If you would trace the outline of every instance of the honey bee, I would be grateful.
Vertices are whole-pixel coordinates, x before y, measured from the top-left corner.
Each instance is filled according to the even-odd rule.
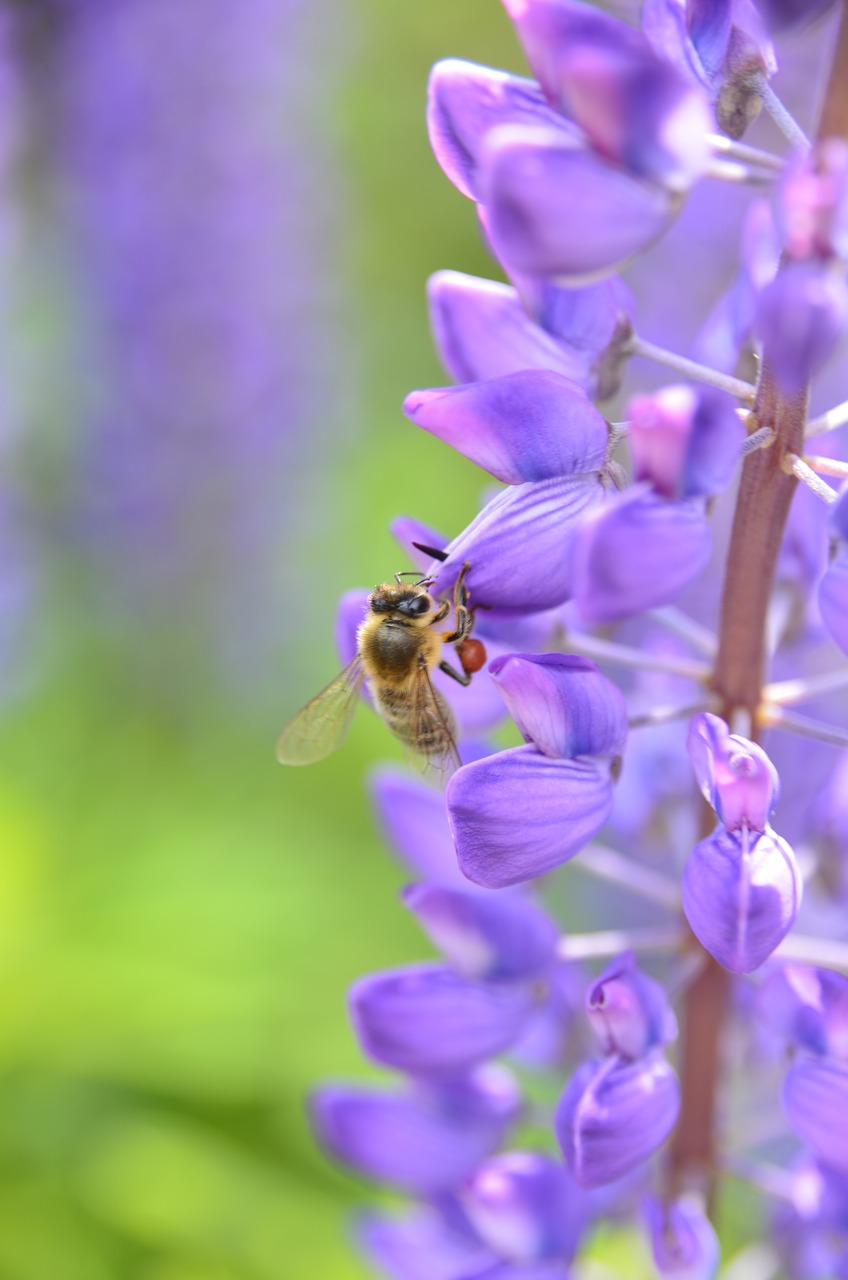
[[[426,577],[407,583],[408,573],[395,573],[395,582],[377,586],[368,596],[368,611],[357,631],[357,654],[333,681],[301,709],[284,728],[277,743],[277,758],[282,764],[303,765],[321,760],[340,746],[350,724],[363,680],[368,682],[378,713],[392,733],[424,764],[446,773],[459,765],[453,715],[444,697],[431,683],[431,672],[438,668],[465,687],[487,659],[481,642],[470,639],[474,617],[465,580],[470,565],[464,564],[453,591],[454,629],[439,632],[435,627],[451,612],[451,602],[438,603],[427,591],[435,579]],[[458,672],[442,655],[445,644],[454,645],[462,669]]]

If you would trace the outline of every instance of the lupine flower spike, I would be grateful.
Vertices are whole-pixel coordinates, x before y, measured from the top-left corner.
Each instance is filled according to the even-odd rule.
[[[487,495],[471,524],[439,533],[414,515],[398,516],[392,531],[426,585],[420,635],[451,611],[446,652],[470,617],[487,654],[454,682],[425,657],[456,740],[455,767],[443,791],[393,765],[372,774],[372,794],[384,836],[414,881],[400,895],[435,958],[358,977],[350,993],[350,1017],[365,1056],[396,1078],[373,1086],[336,1081],[315,1091],[312,1114],[318,1139],[339,1161],[411,1201],[403,1211],[368,1213],[356,1229],[360,1248],[389,1280],[566,1280],[591,1235],[595,1256],[624,1220],[640,1231],[657,1277],[709,1280],[726,1259],[729,1275],[814,1280],[848,1275],[848,944],[843,912],[848,874],[848,497],[848,464],[838,429],[848,424],[846,364],[833,358],[848,329],[848,18],[828,0],[646,0],[632,22],[577,0],[503,0],[529,68],[528,78],[447,57],[431,71],[426,122],[437,163],[463,196],[493,258],[491,280],[445,265],[426,285],[431,327],[448,385],[409,392],[406,419],[480,467]],[[355,664],[363,643],[364,593],[350,593],[339,610],[340,657]],[[801,26],[811,62],[801,77],[822,101],[784,102],[784,69]],[[743,1225],[725,1212],[735,1193],[715,1195],[726,1173],[750,1186]],[[385,716],[385,694],[373,680],[363,689]],[[647,361],[670,371],[666,385],[647,376]],[[761,112],[772,125],[746,137]],[[413,621],[395,609],[398,634]]]

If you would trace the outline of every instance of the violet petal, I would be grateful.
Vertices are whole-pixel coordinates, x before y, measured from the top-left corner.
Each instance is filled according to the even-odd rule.
[[[627,707],[620,691],[591,660],[568,654],[508,654],[491,661],[489,670],[526,742],[532,743],[543,754],[556,758],[586,755],[617,756],[622,753],[627,735]]]
[[[712,713],[700,713],[692,718],[689,728],[687,747],[701,792],[715,810],[722,824],[733,832],[746,825],[755,831],[763,831],[780,796],[780,785],[777,771],[762,747],[740,736],[731,734],[725,721]]]
[[[790,1043],[814,1053],[848,1062],[848,977],[833,971],[798,965],[784,965],[770,974],[757,993],[757,1013],[782,1037]]]
[[[822,367],[835,349],[848,323],[848,287],[841,273],[814,262],[794,262],[786,265],[760,295],[757,306],[755,326],[782,389],[789,395],[797,394]]]
[[[606,767],[592,760],[552,760],[529,745],[504,751],[459,769],[448,785],[446,797],[450,823],[461,868],[469,879],[489,887],[500,887],[531,879],[567,861],[589,842],[604,825],[612,806],[612,784]]]
[[[693,501],[668,502],[642,486],[633,485],[613,497],[582,522],[575,539],[573,567],[573,595],[579,611],[586,622],[603,623],[619,620],[660,604],[671,603],[681,591],[705,566],[711,553],[711,534],[702,507]]]
[[[578,384],[551,371],[532,369],[452,388],[410,392],[404,403],[404,412],[413,421],[506,484],[516,485],[602,469],[606,458],[608,439],[607,423]]]
[[[688,385],[674,385],[651,394],[634,397],[628,405],[629,437],[636,481],[649,481],[655,490],[664,497],[677,499],[699,496],[713,496],[726,488],[739,461],[745,432],[730,397],[712,388],[698,389]]]
[[[828,565],[818,585],[817,598],[822,620],[829,634],[843,652],[848,654],[848,546],[842,545]]]
[[[826,1164],[843,1173],[848,1173],[848,1066],[821,1059],[810,1059],[794,1063],[790,1068],[784,1081],[783,1104],[789,1123],[796,1135]]]
[[[364,1051],[377,1062],[417,1075],[456,1074],[506,1050],[517,1038],[533,1007],[533,993],[522,985],[469,982],[441,965],[414,965],[365,976],[352,985],[349,997],[352,1021]]]
[[[462,1280],[485,1275],[489,1265],[497,1266],[496,1258],[469,1232],[456,1232],[436,1209],[424,1207],[401,1216],[368,1215],[359,1226],[358,1241],[369,1259],[391,1280]]]
[[[660,1280],[712,1280],[720,1260],[720,1247],[715,1231],[697,1197],[689,1196],[665,1204],[652,1196],[646,1203],[644,1213],[649,1233],[653,1258]]]
[[[539,88],[533,81],[459,59],[446,59],[436,63],[431,71],[428,88],[427,121],[431,145],[438,162],[447,176],[462,193],[471,199],[479,199],[479,157],[484,138],[493,127],[509,123],[520,123],[550,128],[565,137],[579,140],[579,131],[550,108]]]
[[[679,1087],[674,1070],[658,1053],[631,1063],[617,1057],[586,1063],[573,1076],[561,1098],[555,1118],[557,1136],[568,1166],[578,1183],[585,1187],[598,1187],[617,1180],[638,1167],[665,1141],[675,1124],[679,1109]]]
[[[724,967],[735,973],[749,973],[766,961],[794,923],[801,902],[802,883],[793,852],[788,844],[768,829],[763,834],[744,829],[734,834],[719,827],[696,846],[686,864],[681,885],[682,903],[691,928],[707,951]]]
[[[519,271],[557,277],[572,284],[585,284],[617,269],[633,256],[649,247],[670,225],[679,208],[679,200],[666,191],[605,163],[599,156],[568,141],[552,130],[511,125],[498,127],[487,136],[483,152],[481,178],[483,199],[489,215],[489,233],[496,254]]]
[[[467,890],[471,887],[459,868],[445,808],[444,796],[410,774],[384,765],[374,770],[370,778],[371,793],[385,838],[391,847],[410,868],[424,879],[449,888],[461,888]]]
[[[542,977],[554,963],[559,927],[541,908],[518,896],[487,895],[424,884],[408,887],[402,898],[451,967],[464,978],[494,981],[528,981]]]

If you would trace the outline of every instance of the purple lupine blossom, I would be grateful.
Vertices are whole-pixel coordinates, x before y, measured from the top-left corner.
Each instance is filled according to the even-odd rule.
[[[63,238],[80,266],[81,325],[74,337],[88,426],[76,528],[87,552],[98,561],[112,613],[172,628],[181,618],[203,633],[192,637],[190,669],[203,651],[228,675],[264,669],[279,628],[270,605],[283,536],[292,530],[296,504],[285,478],[295,461],[306,462],[307,424],[329,418],[322,362],[334,360],[326,312],[330,286],[321,265],[329,233],[327,184],[334,181],[302,107],[304,82],[298,69],[310,36],[307,8],[300,0],[255,0],[237,10],[219,0],[128,0],[106,8],[89,0],[58,4],[50,65],[38,92],[57,151],[58,196]]]
[[[504,0],[534,80],[448,58],[430,76],[427,123],[443,172],[474,205],[489,249],[509,283],[438,271],[427,286],[434,342],[454,386],[412,392],[405,415],[506,486],[452,539],[405,515],[393,530],[445,600],[463,566],[490,660],[455,697],[462,763],[440,792],[393,769],[376,773],[373,791],[385,835],[418,880],[402,897],[443,959],[362,977],[352,988],[353,1022],[366,1054],[410,1079],[377,1103],[350,1085],[327,1096],[340,1115],[397,1107],[408,1142],[389,1161],[383,1119],[335,1133],[316,1107],[318,1133],[345,1162],[419,1196],[399,1218],[370,1217],[359,1232],[364,1251],[391,1280],[562,1280],[597,1221],[638,1218],[659,1277],[711,1280],[720,1265],[722,1225],[711,1207],[726,1169],[762,1194],[764,1210],[746,1226],[748,1246],[794,1280],[848,1277],[848,950],[846,946],[848,681],[836,647],[848,652],[848,463],[837,430],[848,422],[848,384],[833,351],[846,338],[848,120],[840,86],[848,75],[848,41],[843,28],[816,138],[802,131],[810,105],[782,101],[783,36],[810,21],[810,47],[825,68],[836,33],[827,5],[745,0],[645,0],[639,27],[577,0]],[[534,1151],[470,1087],[496,1057],[520,1063],[543,1140]],[[514,724],[497,735],[461,707],[495,691]],[[787,139],[767,150],[738,141],[762,111]],[[674,336],[690,296],[704,307],[688,317],[672,352],[641,333],[648,322]],[[500,1146],[467,1163],[503,1122]],[[644,374],[645,360],[673,370],[663,383]],[[805,439],[829,431],[837,444],[808,450]],[[595,403],[625,390],[606,420]],[[706,251],[740,244],[740,261]],[[756,1242],[772,1231],[779,1254]],[[809,83],[827,75],[810,61]]]

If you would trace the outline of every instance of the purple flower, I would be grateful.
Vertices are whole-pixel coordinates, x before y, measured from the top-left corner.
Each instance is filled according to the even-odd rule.
[[[534,996],[523,984],[469,982],[447,968],[429,963],[366,976],[356,982],[349,993],[351,1016],[363,1049],[378,1063],[423,1076],[460,1073],[511,1047],[532,1011]]]
[[[848,653],[848,489],[846,489],[831,509],[830,522],[834,545],[832,557],[818,586],[817,598],[822,620],[831,636],[843,651]]]
[[[495,1252],[509,1262],[521,1265],[550,1259],[571,1260],[589,1217],[587,1198],[562,1165],[549,1156],[533,1153],[509,1152],[490,1159],[475,1172],[461,1192],[462,1205],[472,1225],[483,1241]]]
[[[698,496],[714,496],[729,485],[746,434],[729,397],[712,389],[698,390],[686,385],[665,387],[655,394],[635,397],[628,406],[629,434],[635,480],[649,482],[656,493],[666,498],[678,500]]]
[[[324,1146],[340,1159],[366,1176],[418,1195],[430,1195],[457,1187],[502,1141],[520,1110],[520,1096],[510,1074],[500,1066],[486,1065],[467,1078],[424,1083],[420,1081],[402,1091],[391,1092],[370,1087],[326,1084],[314,1092],[311,1105],[313,1125]]]
[[[694,1197],[686,1197],[669,1204],[663,1204],[652,1196],[645,1205],[644,1215],[649,1232],[654,1262],[661,1280],[711,1280],[717,1270],[720,1259],[718,1239],[701,1203]]]
[[[553,655],[511,655],[492,664],[492,673],[503,691],[511,711],[529,745],[504,751],[461,768],[450,781],[446,795],[449,819],[460,865],[468,878],[493,888],[515,883],[543,873],[576,854],[604,825],[612,804],[611,758],[620,753],[626,732],[626,717],[620,692],[587,659]]]
[[[358,1235],[360,1245],[372,1261],[392,1280],[470,1280],[487,1274],[489,1268],[497,1265],[497,1259],[470,1229],[456,1223],[456,1215],[445,1215],[437,1207],[425,1206],[403,1216],[385,1216],[369,1215],[360,1225]]]
[[[774,1030],[791,1044],[813,1053],[848,1062],[848,977],[832,971],[797,965],[785,965],[770,974],[758,992],[757,1011]]]
[[[731,734],[725,722],[718,716],[706,713],[693,717],[690,725],[687,746],[697,781],[704,797],[715,810],[722,824],[733,832],[746,825],[755,831],[764,831],[780,795],[780,784],[776,769],[762,748],[742,737]]]
[[[755,318],[755,329],[769,355],[781,386],[789,394],[797,394],[820,370],[834,351],[848,323],[848,289],[841,269],[813,262],[794,262],[786,265],[760,295]]]
[[[675,1072],[658,1052],[631,1062],[615,1056],[584,1064],[571,1079],[560,1101],[556,1116],[556,1132],[569,1169],[579,1184],[586,1187],[602,1186],[625,1176],[647,1160],[669,1135],[676,1121],[679,1107],[679,1089]]]
[[[559,933],[557,924],[533,903],[514,896],[487,896],[424,884],[410,887],[403,892],[403,899],[454,970],[464,978],[494,981],[528,981],[542,977],[552,966]]]
[[[824,1059],[810,1059],[795,1062],[787,1073],[783,1090],[783,1106],[792,1129],[820,1160],[843,1174],[848,1174],[848,1065]]]

